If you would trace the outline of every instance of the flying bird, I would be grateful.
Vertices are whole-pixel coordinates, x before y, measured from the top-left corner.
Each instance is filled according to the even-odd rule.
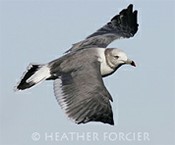
[[[78,124],[96,121],[111,124],[109,125],[114,125],[113,115],[112,108],[110,103],[113,101],[112,97],[108,91],[105,86],[102,78],[112,74],[121,66],[127,64],[134,66],[136,66],[134,61],[128,58],[126,54],[121,49],[115,48],[106,48],[111,42],[117,39],[124,38],[129,38],[134,36],[138,29],[137,18],[137,10],[133,11],[133,6],[131,3],[127,8],[120,11],[120,13],[115,16],[105,25],[92,34],[87,37],[86,39],[74,44],[63,56],[57,59],[45,64],[30,64],[27,70],[20,81],[16,87],[17,90],[22,90],[27,89],[45,80],[53,80],[54,93],[59,104],[69,118]]]

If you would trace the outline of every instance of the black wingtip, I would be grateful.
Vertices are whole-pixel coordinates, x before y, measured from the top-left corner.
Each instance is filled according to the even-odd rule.
[[[112,110],[110,111],[112,112],[108,113],[104,112],[101,114],[98,113],[93,116],[90,116],[90,117],[80,121],[79,124],[82,123],[87,123],[92,121],[92,122],[96,121],[94,122],[100,122],[105,124],[114,125],[114,122]]]
[[[113,118],[109,120],[93,120],[83,121],[85,120],[78,122],[75,123],[77,124],[84,124],[92,122],[101,122],[101,123],[110,125],[114,126],[114,122]]]
[[[113,126],[114,126],[114,120],[112,118],[111,121],[110,121],[107,123]]]
[[[124,37],[129,38],[129,37],[133,37],[137,31],[138,30],[137,15],[138,11],[137,10],[133,11],[133,4],[130,4],[127,8],[122,10],[119,14],[118,17],[113,18],[115,19],[115,18],[120,20],[116,20],[121,23],[117,24],[119,25],[120,28],[121,26],[121,31],[123,31],[123,33]]]
[[[133,4],[129,4],[129,7],[128,5],[127,9],[131,9],[132,11],[133,7]]]

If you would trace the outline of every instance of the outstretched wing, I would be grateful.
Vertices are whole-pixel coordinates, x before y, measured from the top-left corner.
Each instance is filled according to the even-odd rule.
[[[86,123],[92,121],[99,121],[105,123],[107,123],[113,125],[114,123],[113,118],[113,114],[112,109],[110,103],[110,99],[112,102],[112,98],[111,96],[105,87],[100,73],[100,64],[97,60],[91,61],[86,61],[79,69],[75,69],[71,71],[64,73],[62,73],[58,79],[54,80],[54,92],[57,100],[60,105],[65,112],[67,116],[78,124],[82,123]]]
[[[72,51],[74,51],[86,48],[99,47],[105,48],[106,47],[113,41],[120,38],[129,38],[134,36],[138,29],[137,18],[137,10],[133,11],[133,6],[131,3],[127,8],[122,10],[119,14],[113,17],[110,22],[109,22],[105,25],[99,29],[94,33],[89,36],[84,40],[77,43],[73,44],[72,48],[67,51],[67,52]]]

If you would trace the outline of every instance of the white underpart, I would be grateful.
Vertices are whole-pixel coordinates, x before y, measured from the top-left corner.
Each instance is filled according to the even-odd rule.
[[[111,67],[110,68],[106,62],[105,51],[105,49],[103,48],[99,48],[98,50],[99,56],[98,61],[101,62],[101,68],[100,66],[101,75],[105,75],[110,73],[114,71]]]
[[[51,76],[50,73],[50,68],[46,65],[42,65],[31,77],[26,80],[27,83],[32,82],[38,83],[50,77]]]

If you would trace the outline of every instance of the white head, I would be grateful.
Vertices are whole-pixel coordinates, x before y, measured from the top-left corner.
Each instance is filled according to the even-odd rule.
[[[128,65],[136,66],[134,61],[133,61],[129,59],[128,58],[126,54],[121,50],[117,48],[109,48],[107,49],[106,50],[106,56],[108,65],[113,68],[116,69],[125,64],[130,64]]]

